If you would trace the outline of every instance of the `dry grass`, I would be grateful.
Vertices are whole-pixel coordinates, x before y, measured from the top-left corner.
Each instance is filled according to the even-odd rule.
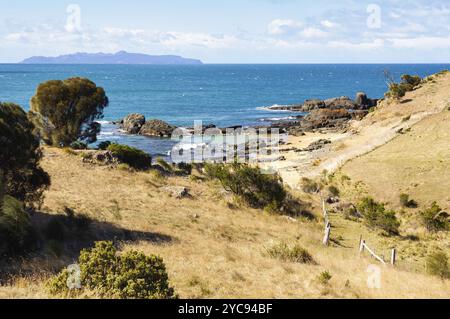
[[[178,177],[163,179],[148,173],[136,173],[83,164],[80,158],[56,149],[46,148],[43,166],[52,176],[52,187],[46,194],[44,212],[60,212],[66,206],[106,224],[130,231],[134,236],[120,245],[123,250],[136,249],[148,253],[161,255],[166,263],[171,281],[177,292],[183,298],[381,298],[448,297],[450,284],[437,279],[405,270],[382,268],[382,289],[368,289],[367,284],[367,266],[375,261],[358,257],[357,250],[359,232],[352,229],[362,226],[334,216],[333,238],[341,237],[340,243],[328,248],[321,246],[322,222],[293,221],[283,217],[266,214],[262,211],[237,207],[229,208],[226,197],[217,185]],[[46,257],[25,261],[26,267],[41,269],[44,275],[24,277],[19,275],[8,284],[0,288],[0,298],[48,298],[43,285],[48,272],[71,262],[69,257],[59,259]],[[278,242],[299,245],[309,251],[317,264],[304,264],[285,262],[268,257],[265,249]],[[178,200],[173,198],[160,189],[161,185],[182,185],[190,188],[193,198]],[[332,278],[326,287],[317,280],[318,276],[326,270],[332,274]],[[96,229],[98,236],[106,235],[107,228],[99,225]],[[378,236],[372,235],[374,242],[382,244]]]

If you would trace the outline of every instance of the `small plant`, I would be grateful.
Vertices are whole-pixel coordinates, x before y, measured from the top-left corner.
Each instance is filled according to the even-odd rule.
[[[79,154],[72,149],[68,147],[65,148],[63,148],[64,153],[65,153],[72,156],[76,156]]]
[[[420,215],[423,223],[427,230],[431,232],[444,231],[449,229],[449,215],[441,209],[439,205],[435,201],[431,207],[425,210],[420,212]]]
[[[340,196],[340,192],[338,188],[335,186],[332,185],[328,187],[328,190],[331,195],[335,197],[339,197]]]
[[[428,273],[432,275],[437,276],[443,279],[449,279],[450,277],[450,266],[448,262],[448,257],[446,253],[442,252],[436,252],[430,255],[429,255],[426,261],[426,265]]]
[[[276,207],[279,211],[283,210],[283,206],[288,196],[286,191],[278,175],[262,174],[259,168],[237,163],[227,165],[223,164],[209,164],[205,165],[205,172],[206,176],[212,179],[218,179],[222,185],[224,189],[239,197],[248,205],[254,208],[264,208],[269,205],[273,208]]]
[[[168,277],[163,260],[159,257],[153,255],[147,256],[139,252],[133,251],[128,252],[119,256],[112,242],[97,242],[94,248],[81,251],[78,262],[81,272],[81,283],[82,287],[100,292],[103,296],[124,299],[169,299],[176,298],[173,288],[170,287]],[[47,285],[50,292],[55,295],[67,294],[69,290],[66,283],[69,277],[69,271],[66,268],[55,277],[49,281]]]
[[[385,205],[377,202],[372,198],[367,197],[362,200],[357,206],[358,211],[361,213],[367,226],[371,228],[383,230],[386,234],[391,235],[398,235],[399,233],[400,222],[397,219],[394,211],[390,211],[386,210]]]
[[[76,142],[72,142],[69,146],[71,149],[76,150],[86,150],[88,147],[89,146],[85,143],[78,141],[74,141]]]
[[[99,143],[97,147],[99,151],[100,150],[107,150],[108,148],[112,143],[109,141],[103,141]]]
[[[422,83],[422,79],[420,76],[402,75],[400,83],[396,83],[393,78],[391,74],[387,71],[385,71],[385,76],[387,80],[388,84],[389,90],[386,94],[386,97],[398,100],[399,99],[405,96],[406,92],[412,91],[416,88]]]
[[[173,167],[162,158],[160,157],[159,156],[156,160],[156,164],[158,165],[166,171],[166,172],[171,173],[173,172]]]
[[[306,264],[313,264],[315,263],[313,258],[308,251],[303,248],[297,244],[289,246],[288,244],[284,243],[279,243],[267,249],[267,253],[270,257],[278,259],[286,262],[290,262]]]
[[[302,190],[306,193],[311,193],[309,194],[316,193],[320,190],[318,183],[308,178],[304,178],[306,177],[302,178],[301,185]]]
[[[0,205],[0,256],[7,255],[12,255],[24,252],[30,248],[35,240],[35,233],[31,223],[30,217],[25,210],[23,203],[9,196],[3,196],[3,205]]]
[[[318,282],[323,285],[328,285],[330,281],[332,278],[332,276],[329,271],[323,271],[317,278]]]
[[[402,207],[409,208],[417,208],[418,206],[417,202],[411,199],[409,195],[404,193],[400,195],[400,203]]]
[[[121,162],[127,164],[131,167],[138,170],[145,170],[150,168],[152,163],[152,159],[150,155],[138,149],[125,145],[116,144],[112,144],[108,146],[107,150],[111,151]]]

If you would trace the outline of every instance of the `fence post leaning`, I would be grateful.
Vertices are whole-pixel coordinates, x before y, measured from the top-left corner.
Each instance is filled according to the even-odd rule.
[[[396,257],[397,253],[395,248],[394,247],[391,251],[391,265],[394,266],[395,266],[396,261]]]
[[[325,232],[324,241],[323,239],[323,244],[326,246],[328,246],[330,237],[331,229],[331,225],[327,225]]]

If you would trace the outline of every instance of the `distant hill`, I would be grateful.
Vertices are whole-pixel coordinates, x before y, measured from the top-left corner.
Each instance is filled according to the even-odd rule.
[[[26,59],[19,63],[28,64],[129,64],[152,65],[197,65],[204,64],[200,60],[184,58],[180,56],[170,55],[163,55],[159,56],[134,53],[130,53],[123,51],[121,51],[114,54],[96,53],[79,53],[57,56],[59,57],[53,57],[35,56]]]

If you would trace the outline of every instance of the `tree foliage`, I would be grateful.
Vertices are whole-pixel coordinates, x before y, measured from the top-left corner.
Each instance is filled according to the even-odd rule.
[[[112,242],[97,242],[94,248],[87,250],[83,250],[80,254],[78,263],[80,267],[81,282],[82,288],[86,288],[100,292],[103,296],[124,299],[167,299],[176,298],[173,288],[170,287],[168,275],[163,261],[160,257],[153,255],[147,256],[139,252],[133,251],[128,252],[122,255],[118,255],[117,251]],[[56,294],[68,293],[67,282],[70,272],[66,269],[49,282],[49,289],[51,293]]]
[[[399,233],[400,222],[397,219],[394,211],[386,210],[385,205],[377,202],[372,198],[368,197],[360,201],[360,202],[357,206],[358,211],[363,217],[365,222],[368,227],[376,229],[380,229],[386,233],[390,235],[398,235]]]
[[[91,143],[96,142],[96,136],[100,129],[100,125],[95,120],[101,118],[103,113],[104,108],[108,105],[108,99],[103,88],[97,87],[95,83],[85,78],[71,78],[63,81],[57,80],[48,81],[39,85],[35,95],[31,100],[31,108],[30,117],[38,129],[39,136],[48,144],[56,146],[69,146],[73,141],[81,140]]]
[[[42,156],[39,141],[33,133],[34,126],[28,119],[26,113],[17,105],[9,103],[0,103],[0,167],[3,183],[3,192],[27,204],[39,203],[42,197],[42,193],[50,185],[50,179],[47,173],[45,173],[39,165]]]

